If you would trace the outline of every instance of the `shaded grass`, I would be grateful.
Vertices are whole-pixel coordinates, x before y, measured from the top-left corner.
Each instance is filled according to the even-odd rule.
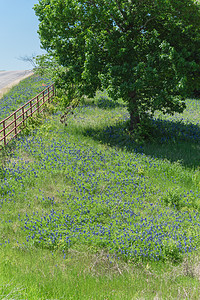
[[[156,158],[166,159],[172,162],[180,162],[183,166],[191,168],[194,167],[198,167],[200,162],[200,122],[199,118],[200,100],[187,100],[187,108],[183,114],[175,114],[173,117],[169,116],[164,116],[161,114],[157,114],[151,124],[151,141],[147,141],[142,145],[135,142],[132,137],[127,131],[127,120],[129,120],[129,115],[125,107],[121,102],[117,104],[104,96],[97,97],[97,99],[92,104],[92,115],[95,118],[91,118],[91,108],[88,104],[89,108],[85,114],[79,118],[78,116],[72,126],[77,135],[90,137],[96,141],[106,145],[127,151],[141,153]],[[98,106],[104,98],[106,99],[103,105]],[[112,107],[112,115],[110,112],[110,107]],[[101,112],[105,116],[102,118]],[[121,107],[121,109],[116,109],[117,107]]]
[[[132,138],[125,130],[126,126],[126,122],[120,122],[114,125],[105,127],[101,129],[97,128],[94,128],[92,124],[87,127],[83,128],[76,127],[77,134],[84,135],[93,139],[101,143],[112,147],[116,147],[120,149],[126,149],[126,151],[133,152],[142,153],[149,156],[156,158],[166,159],[171,162],[175,162],[179,161],[183,165],[187,167],[195,167],[199,165],[200,161],[200,146],[198,142],[199,137],[196,135],[195,137],[196,141],[189,137],[184,139],[176,137],[176,140],[174,137],[174,133],[172,138],[168,137],[168,142],[159,141],[156,135],[156,129],[154,133],[155,138],[153,143],[147,143],[143,145],[139,145],[136,143],[134,143]],[[191,127],[186,125],[182,125],[181,127],[183,131],[189,131]],[[200,135],[200,129],[197,125],[192,133],[196,134],[196,131]],[[158,122],[164,127],[167,131],[167,124],[163,122]],[[172,122],[168,122],[170,126]]]

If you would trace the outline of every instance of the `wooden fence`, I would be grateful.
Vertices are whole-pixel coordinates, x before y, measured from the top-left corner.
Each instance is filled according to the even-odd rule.
[[[49,103],[53,101],[53,98],[55,94],[55,88],[53,83],[52,85],[43,90],[42,92],[35,97],[30,100],[25,104],[12,113],[12,114],[4,119],[5,120],[0,121],[0,146],[7,145],[9,141],[17,136],[25,126],[25,122],[28,118],[33,116],[33,114],[37,113],[41,113],[44,109],[44,105],[47,101]]]

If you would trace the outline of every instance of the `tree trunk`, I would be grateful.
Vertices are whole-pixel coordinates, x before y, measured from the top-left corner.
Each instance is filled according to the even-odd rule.
[[[136,96],[136,92],[133,92],[129,94],[130,98],[129,101],[129,105],[130,121],[130,131],[136,130],[138,126],[138,125],[140,122],[140,116],[139,114]]]

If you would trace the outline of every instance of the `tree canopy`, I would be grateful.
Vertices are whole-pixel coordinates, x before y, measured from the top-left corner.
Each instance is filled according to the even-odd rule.
[[[85,1],[79,0],[41,0],[34,7],[35,12],[39,19],[39,31],[42,47],[63,66],[61,77],[63,83],[71,94],[75,92],[81,95],[93,96],[97,89],[106,89],[113,99],[122,98],[126,101],[130,115],[130,130],[136,128],[146,117],[151,116],[157,110],[167,113],[180,112],[185,108],[184,100],[191,90],[200,87],[200,5],[198,1],[190,0],[89,0]]]

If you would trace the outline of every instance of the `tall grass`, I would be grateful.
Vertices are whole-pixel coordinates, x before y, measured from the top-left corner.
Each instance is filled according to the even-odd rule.
[[[2,154],[2,166],[0,174],[0,207],[1,211],[0,222],[0,294],[3,299],[160,299],[199,299],[200,262],[199,257],[199,217],[200,201],[199,138],[200,132],[198,111],[199,107],[199,100],[187,100],[187,109],[182,115],[168,116],[157,115],[152,122],[152,131],[153,141],[141,145],[136,143],[126,130],[128,114],[123,101],[114,102],[104,94],[99,94],[93,99],[87,99],[69,116],[66,126],[60,123],[58,114],[49,117],[38,128],[28,135],[23,136],[11,145],[6,154]]]

